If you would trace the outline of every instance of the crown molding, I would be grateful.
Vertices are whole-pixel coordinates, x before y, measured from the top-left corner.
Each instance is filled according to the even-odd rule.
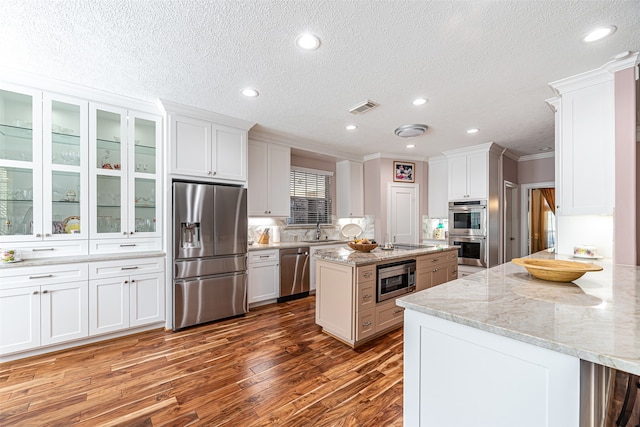
[[[423,162],[427,160],[424,156],[408,156],[405,154],[378,152],[379,153],[374,153],[364,156],[365,161],[377,159],[391,159],[395,160],[406,161]]]
[[[503,154],[504,156],[509,158],[515,161],[519,161],[519,160],[521,156],[518,155],[506,149]]]
[[[548,158],[554,158],[555,156],[555,152],[553,151],[548,151],[550,152],[546,152],[529,155],[521,156],[518,158],[518,162],[536,160]]]
[[[221,124],[249,131],[256,123],[252,122],[199,108],[178,103],[164,99],[159,99],[158,103],[161,109],[168,114],[183,114],[192,117]]]
[[[497,155],[504,153],[506,149],[497,144],[493,142],[486,143],[460,148],[451,150],[443,151],[443,154],[448,157],[451,156],[467,154],[475,152],[491,152]]]
[[[283,145],[318,154],[334,157],[338,160],[350,160],[363,162],[363,156],[337,150],[328,149],[326,145],[319,142],[280,132],[275,131],[265,128],[260,125],[255,125],[249,132],[249,140],[252,140]]]
[[[639,52],[633,52],[619,59],[615,59],[606,63],[599,68],[581,73],[577,75],[562,79],[549,83],[549,85],[557,96],[564,93],[572,91],[597,84],[608,82],[613,80],[613,74],[618,71],[633,67],[637,64]]]

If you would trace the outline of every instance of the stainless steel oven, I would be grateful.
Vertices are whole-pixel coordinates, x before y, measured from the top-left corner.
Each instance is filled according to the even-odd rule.
[[[397,297],[415,291],[415,278],[416,260],[408,260],[389,264],[381,265],[377,266],[377,302],[383,301]]]
[[[449,228],[448,232],[450,236],[486,236],[487,232],[487,217],[487,200],[468,200],[466,201],[449,202],[449,220],[448,224]]]
[[[486,250],[486,237],[482,236],[449,236],[449,245],[459,246],[458,253],[458,264],[486,267],[486,260],[485,256]]]

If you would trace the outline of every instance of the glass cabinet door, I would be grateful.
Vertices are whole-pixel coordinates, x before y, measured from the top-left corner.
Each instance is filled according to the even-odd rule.
[[[161,226],[158,222],[158,210],[162,204],[158,199],[160,195],[159,182],[156,172],[159,168],[159,156],[157,152],[157,144],[160,140],[161,124],[158,117],[144,114],[129,112],[129,119],[130,148],[129,153],[131,160],[129,170],[130,177],[133,177],[129,186],[130,202],[133,207],[129,212],[129,218],[134,220],[131,226],[136,234],[143,234],[149,236],[160,235]]]
[[[70,239],[87,238],[89,226],[88,215],[88,179],[87,175],[88,147],[88,102],[45,94],[43,100],[43,125],[44,193],[44,213],[43,217],[45,238],[60,239]]]
[[[91,236],[95,238],[114,238],[129,234],[127,219],[126,178],[127,162],[126,137],[126,110],[107,106],[90,104],[90,127],[89,131],[91,144],[90,157],[91,181],[94,190],[90,193],[91,206],[95,206],[91,219]]]
[[[41,128],[42,121],[40,105],[40,92],[2,85],[0,89],[0,242],[19,241],[41,239],[41,217],[42,213],[41,188],[42,173]]]

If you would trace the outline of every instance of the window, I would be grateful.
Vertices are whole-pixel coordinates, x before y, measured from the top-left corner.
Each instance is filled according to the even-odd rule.
[[[331,224],[332,203],[331,196],[331,184],[332,172],[301,168],[292,167],[290,174],[290,216],[287,221],[288,224],[296,225],[297,224]]]

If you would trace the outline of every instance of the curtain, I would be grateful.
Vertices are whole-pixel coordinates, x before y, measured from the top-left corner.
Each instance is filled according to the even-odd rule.
[[[542,193],[538,188],[531,191],[531,205],[530,209],[531,229],[530,241],[531,243],[531,254],[548,248],[548,232],[547,213],[550,209]]]
[[[551,211],[555,214],[555,210],[556,206],[555,201],[555,188],[543,188],[539,189],[542,195],[546,201]]]

